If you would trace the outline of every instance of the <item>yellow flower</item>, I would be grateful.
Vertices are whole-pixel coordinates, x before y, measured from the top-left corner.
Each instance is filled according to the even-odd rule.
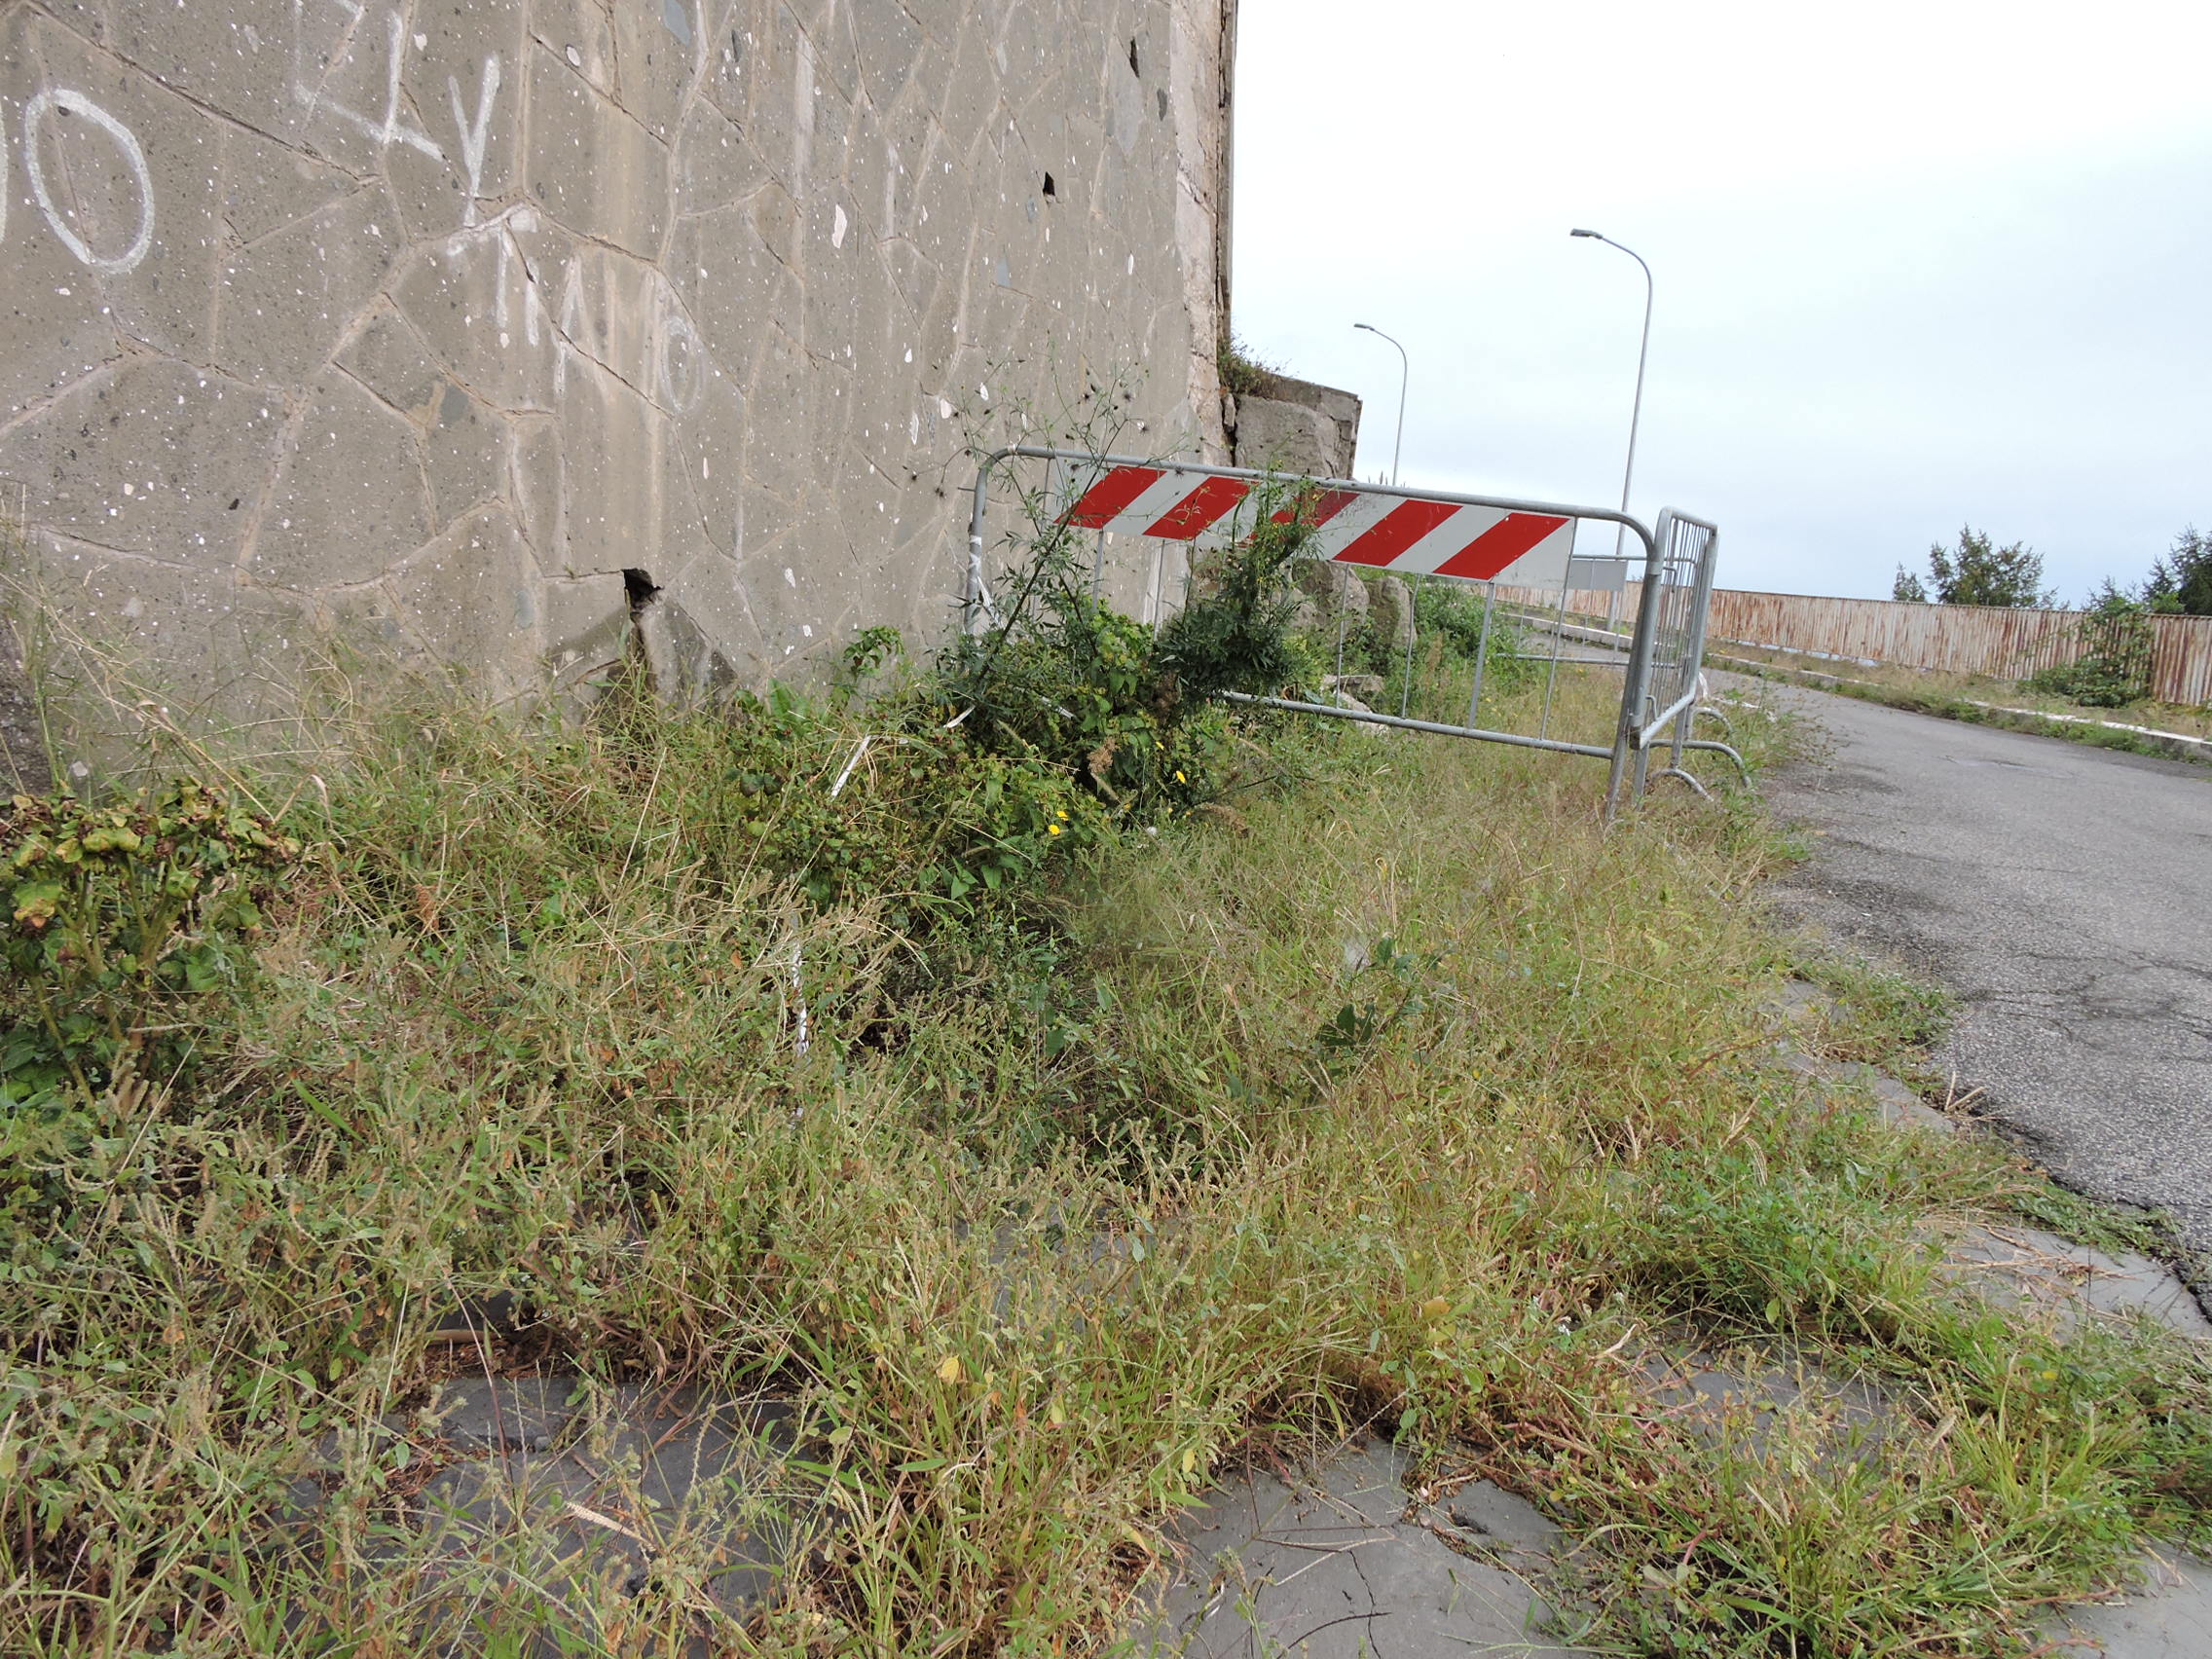
[[[1062,820],[1066,820],[1069,815],[1065,809],[1056,809],[1056,817]]]
[[[1179,783],[1188,783],[1184,771],[1178,770],[1174,774],[1175,780]]]
[[[941,1382],[949,1384],[960,1382],[962,1376],[962,1367],[960,1359],[956,1356],[947,1355],[937,1368],[937,1375]]]
[[[1062,833],[1062,828],[1057,824],[1051,824],[1048,826],[1048,830],[1051,835],[1056,836]]]

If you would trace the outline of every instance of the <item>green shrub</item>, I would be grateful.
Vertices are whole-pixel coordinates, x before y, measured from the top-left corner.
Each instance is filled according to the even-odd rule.
[[[2153,636],[2150,606],[2127,597],[2109,582],[2078,625],[2079,655],[2074,661],[2039,671],[2026,682],[2031,688],[2092,707],[2119,708],[2149,696]]]
[[[0,1054],[0,1106],[13,1111],[52,1102],[72,1088],[90,1096],[128,1066],[141,1076],[166,1079],[191,1056],[169,1018],[182,1000],[231,984],[250,964],[241,943],[258,929],[258,900],[300,856],[300,844],[210,784],[182,779],[120,804],[92,806],[70,796],[14,797],[0,829],[0,855],[13,885],[0,958],[7,971],[0,998],[7,1033]]]

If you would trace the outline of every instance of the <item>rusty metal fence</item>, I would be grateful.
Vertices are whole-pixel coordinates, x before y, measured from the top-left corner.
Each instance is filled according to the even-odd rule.
[[[1709,635],[1711,641],[1842,661],[2015,681],[2079,660],[2087,645],[2082,611],[1933,605],[1716,589],[1712,596]],[[2212,617],[2160,615],[2150,617],[2149,694],[2154,700],[2186,706],[2212,705]],[[1566,608],[1573,616],[1604,617],[1611,596],[1600,589],[1569,593]],[[1550,607],[1558,602],[1557,592],[1500,592],[1500,598]],[[1641,607],[1641,583],[1632,583],[1623,604],[1624,619],[1633,620]]]

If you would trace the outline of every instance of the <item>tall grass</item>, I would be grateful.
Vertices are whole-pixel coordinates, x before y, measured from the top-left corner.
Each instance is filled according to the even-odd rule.
[[[2203,1363],[2146,1333],[2058,1341],[1946,1291],[1933,1272],[1932,1222],[2008,1201],[2034,1178],[1994,1152],[1886,1131],[1870,1111],[1810,1099],[1769,1051],[1764,1006],[1789,966],[1754,897],[1780,846],[1757,816],[1664,797],[1610,835],[1595,825],[1601,768],[1565,757],[1260,721],[1238,728],[1221,801],[1088,842],[1035,879],[941,902],[900,878],[932,758],[872,749],[830,793],[869,724],[866,706],[786,709],[764,764],[769,719],[628,711],[578,733],[418,708],[363,732],[347,775],[265,792],[309,859],[265,905],[252,980],[198,1002],[190,1078],[119,1079],[67,1133],[20,1142],[47,1180],[6,1216],[0,1426],[0,1648],[20,1653],[517,1651],[535,1633],[573,1651],[1061,1652],[1111,1642],[1168,1523],[1229,1457],[1370,1421],[1419,1444],[1438,1482],[1486,1472],[1542,1500],[1584,1541],[1564,1602],[1608,1638],[1648,1653],[1896,1654],[1998,1651],[2047,1604],[2105,1579],[2146,1528],[2201,1532],[2212,1484]],[[371,1432],[455,1365],[431,1332],[457,1301],[503,1293],[526,1322],[493,1366],[789,1395],[801,1409],[804,1479],[834,1493],[831,1526],[761,1611],[721,1609],[692,1571],[548,1586],[522,1524],[456,1566],[399,1521],[442,1449]],[[1887,1382],[1901,1414],[1870,1455],[1845,1457],[1817,1399],[1764,1438],[1709,1437],[1653,1404],[1641,1366],[1661,1342],[1757,1343]],[[1600,721],[1618,688],[1567,673],[1562,719]],[[313,1526],[274,1524],[306,1473],[328,1490]]]

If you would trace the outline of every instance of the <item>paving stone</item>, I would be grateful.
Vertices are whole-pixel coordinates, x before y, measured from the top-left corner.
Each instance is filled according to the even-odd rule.
[[[1419,1659],[1503,1648],[1530,1656],[1577,1652],[1552,1629],[1551,1611],[1531,1579],[1540,1576],[1554,1532],[1535,1510],[1492,1486],[1471,1487],[1438,1504],[1424,1504],[1403,1485],[1408,1459],[1394,1447],[1363,1435],[1290,1483],[1255,1470],[1226,1482],[1178,1523],[1173,1535],[1185,1559],[1154,1588],[1131,1636],[1140,1651],[1219,1658],[1284,1654]]]
[[[2046,1627],[2062,1653],[2117,1659],[2212,1659],[2212,1565],[2190,1555],[2150,1558],[2140,1566],[2141,1581],[2125,1595],[2109,1603],[2069,1608],[2063,1622]]]
[[[1962,1282],[1971,1283],[2003,1308],[2045,1313],[2063,1335],[2101,1315],[2119,1319],[2147,1316],[2184,1335],[2201,1340],[2212,1339],[2212,1326],[2192,1292],[2168,1267],[2134,1253],[2113,1255],[2023,1224],[1968,1227],[1945,1247],[1950,1272]]]
[[[584,1393],[573,1377],[501,1379],[466,1378],[442,1384],[416,1420],[420,1431],[438,1435],[472,1451],[547,1453],[578,1416]]]
[[[1841,1376],[1803,1359],[1773,1359],[1753,1353],[1720,1356],[1690,1349],[1650,1361],[1643,1369],[1650,1414],[1674,1419],[1709,1444],[1762,1458],[1789,1444],[1809,1445],[1820,1463],[1857,1462],[1876,1455],[1899,1407],[1880,1387],[1865,1380]]]

